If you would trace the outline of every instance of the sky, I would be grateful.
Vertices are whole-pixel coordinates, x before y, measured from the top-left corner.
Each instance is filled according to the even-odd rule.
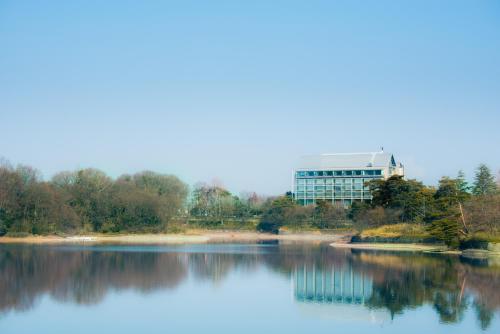
[[[147,170],[176,175],[189,184],[217,181],[233,192],[254,191],[271,196],[290,190],[292,170],[301,155],[322,153],[379,151],[381,145],[405,165],[407,177],[435,185],[442,175],[455,176],[461,168],[470,179],[479,163],[485,163],[496,172],[500,167],[500,2],[493,0],[462,1],[402,0],[332,1],[257,0],[247,1],[30,1],[0,0],[0,155],[14,164],[27,164],[38,168],[46,180],[59,171],[90,167],[98,168],[112,176]]]

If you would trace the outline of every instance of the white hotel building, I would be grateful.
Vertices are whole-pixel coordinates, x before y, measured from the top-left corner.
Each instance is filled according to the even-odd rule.
[[[297,167],[294,171],[293,182],[293,190],[294,198],[299,204],[306,205],[313,204],[320,200],[324,200],[345,205],[350,205],[355,201],[371,200],[371,195],[366,183],[374,179],[386,179],[394,175],[404,176],[404,168],[402,164],[397,162],[392,154],[381,151],[366,153],[346,153],[326,154],[305,156],[301,158]]]

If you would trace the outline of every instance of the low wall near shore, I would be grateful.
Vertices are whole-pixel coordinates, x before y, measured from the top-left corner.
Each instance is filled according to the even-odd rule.
[[[391,237],[381,237],[377,236],[369,237],[363,237],[356,235],[351,238],[351,243],[413,243],[420,243],[431,244],[435,243],[437,244],[441,244],[439,241],[433,238],[418,238],[409,236]]]
[[[489,242],[486,240],[484,240],[472,238],[472,239],[465,240],[461,242],[460,247],[461,250],[472,249],[477,249],[500,253],[500,243]]]

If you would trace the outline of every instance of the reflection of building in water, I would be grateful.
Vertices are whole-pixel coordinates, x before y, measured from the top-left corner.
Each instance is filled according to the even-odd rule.
[[[351,266],[332,266],[328,268],[318,268],[314,265],[310,266],[305,265],[301,267],[295,267],[293,275],[294,295],[296,300],[301,301],[310,301],[324,303],[363,304],[371,296],[373,283],[371,278],[364,275],[364,273],[354,272]]]
[[[371,277],[361,272],[355,272],[350,265],[334,266],[318,268],[314,265],[295,266],[292,276],[292,281],[295,300],[299,301],[299,304],[301,312],[338,321],[353,322],[367,322],[381,325],[390,320],[390,315],[387,310],[370,308],[364,305],[366,300],[367,302],[371,296],[373,291],[373,282]]]

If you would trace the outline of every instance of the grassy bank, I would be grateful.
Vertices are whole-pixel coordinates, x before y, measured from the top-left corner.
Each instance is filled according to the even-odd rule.
[[[434,238],[425,225],[424,224],[400,224],[384,225],[374,228],[366,229],[357,234],[353,238],[352,242],[366,242],[403,243],[439,243],[439,241]],[[472,233],[465,237],[461,241],[461,248],[485,248],[487,243],[500,243],[500,235],[493,233],[478,232],[476,233]]]
[[[400,251],[435,251],[460,254],[471,257],[498,256],[500,253],[500,236],[496,234],[478,233],[473,233],[461,239],[458,248],[449,248],[441,242],[433,237],[426,226],[422,224],[393,224],[391,225],[384,225],[374,228],[366,229],[358,233],[351,238],[351,242],[346,244],[332,244],[332,246],[356,249],[389,250]]]
[[[353,242],[374,243],[378,242],[387,243],[437,243],[437,239],[436,241],[423,225],[419,224],[406,224],[402,223],[400,224],[384,225],[374,228],[366,229],[353,237]]]

